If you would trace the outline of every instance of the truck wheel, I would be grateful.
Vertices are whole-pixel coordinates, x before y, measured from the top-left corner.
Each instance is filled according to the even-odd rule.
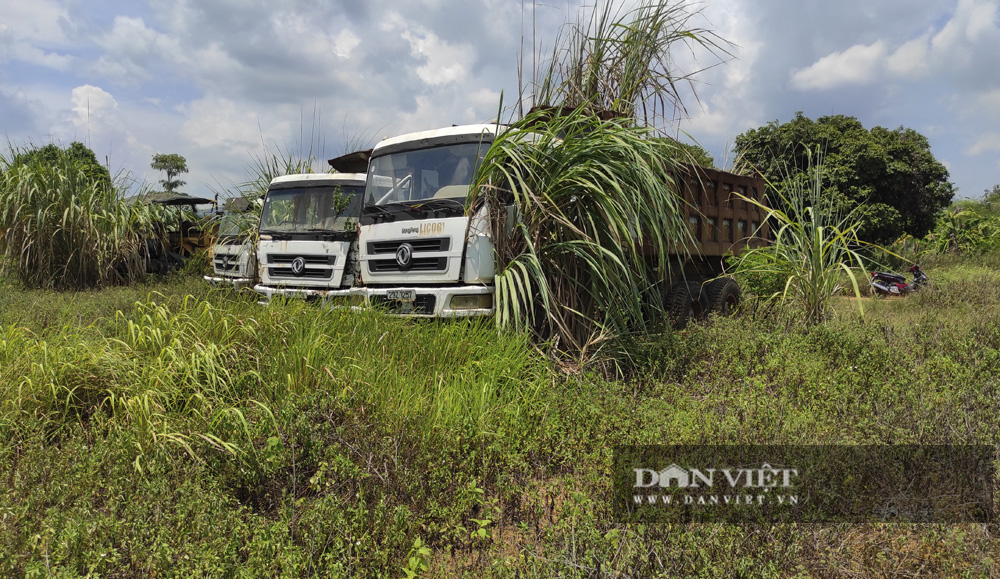
[[[689,320],[703,318],[705,311],[705,303],[701,284],[697,282],[678,282],[673,285],[668,295],[667,312],[672,326],[676,329],[685,328]]]
[[[737,282],[731,278],[718,278],[709,283],[706,290],[706,294],[708,306],[707,311],[711,314],[718,314],[726,316],[731,315],[738,304],[741,296],[741,291]]]

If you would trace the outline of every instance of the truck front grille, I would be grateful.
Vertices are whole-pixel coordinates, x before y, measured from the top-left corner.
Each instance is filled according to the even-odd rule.
[[[232,273],[230,272],[238,273],[240,269],[238,258],[234,256],[228,258],[221,256],[216,256],[213,261],[214,270],[218,273]]]
[[[414,252],[438,252],[449,251],[450,247],[450,237],[439,238],[369,242],[367,244],[367,251],[369,255],[390,254],[395,254],[401,244],[408,243],[412,246]]]
[[[265,258],[268,265],[267,271],[269,276],[274,278],[328,280],[333,277],[333,267],[336,262],[336,255],[302,255],[290,254],[267,254]],[[306,264],[301,274],[297,275],[292,271],[292,262],[301,257]]]
[[[282,264],[291,264],[297,257],[301,257],[307,265],[326,265],[333,266],[336,261],[336,255],[310,255],[288,254],[268,254],[266,257],[267,263],[275,265]]]
[[[405,270],[408,272],[422,272],[445,271],[447,268],[447,257],[441,257],[439,258],[413,258],[410,267]],[[405,271],[399,266],[395,258],[391,259],[370,260],[367,264],[371,273],[384,273]]]

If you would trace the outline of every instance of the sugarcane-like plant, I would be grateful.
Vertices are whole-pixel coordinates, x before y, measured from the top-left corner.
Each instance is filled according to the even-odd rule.
[[[144,277],[146,270],[145,256],[146,242],[153,234],[154,223],[158,220],[158,209],[141,203],[129,203],[122,194],[123,176],[115,180],[95,174],[92,165],[50,146],[57,153],[49,155],[34,155],[28,150],[11,150],[8,155],[0,157],[0,229],[3,233],[0,249],[3,270],[17,277],[25,286],[34,288],[81,289],[130,283]]]
[[[864,271],[865,262],[858,248],[864,243],[857,238],[862,224],[860,207],[850,211],[838,210],[831,201],[832,195],[824,195],[822,156],[807,149],[805,153],[809,160],[807,170],[794,175],[772,191],[777,197],[770,208],[754,198],[743,197],[745,201],[757,205],[766,211],[774,237],[772,242],[762,247],[748,250],[741,255],[734,272],[738,276],[745,273],[776,275],[784,280],[783,289],[774,296],[797,303],[809,323],[826,321],[831,312],[831,298],[841,293],[846,279],[855,298],[861,297],[857,276],[857,271]],[[857,301],[858,308],[863,312],[862,301]]]
[[[482,163],[476,189],[490,211],[497,254],[496,295],[498,325],[532,330],[547,338],[556,338],[561,351],[584,354],[608,338],[647,328],[647,322],[662,319],[662,287],[658,282],[669,268],[668,254],[687,246],[690,236],[675,182],[680,158],[674,140],[653,138],[649,129],[635,126],[629,119],[604,121],[580,108],[557,116],[540,110],[497,137]]]
[[[700,12],[681,1],[643,0],[632,9],[624,9],[611,1],[598,1],[585,21],[566,26],[555,41],[552,55],[534,80],[532,103],[540,106],[587,107],[596,112],[608,111],[619,117],[633,118],[639,125],[654,126],[662,120],[674,121],[687,114],[681,93],[687,90],[697,99],[693,78],[701,71],[731,57],[728,50],[731,45],[710,30],[694,25]],[[679,47],[690,57],[692,70],[682,70],[674,54]],[[711,65],[698,65],[699,54],[710,61]]]
[[[663,280],[669,279],[670,253],[682,253],[694,244],[684,216],[677,178],[689,156],[674,139],[663,138],[657,123],[684,114],[681,92],[696,71],[682,73],[671,52],[678,46],[690,53],[706,49],[715,60],[726,56],[727,43],[708,30],[691,25],[696,14],[686,3],[643,0],[636,7],[624,11],[611,2],[598,2],[585,23],[567,27],[556,41],[550,61],[533,73],[529,99],[535,108],[495,140],[479,170],[476,190],[490,210],[497,255],[496,304],[498,325],[532,329],[540,337],[556,339],[558,350],[584,359],[597,346],[626,334],[645,331],[663,319]]]

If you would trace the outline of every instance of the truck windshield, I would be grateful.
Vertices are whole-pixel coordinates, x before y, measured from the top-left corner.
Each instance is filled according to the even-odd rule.
[[[464,203],[475,171],[487,151],[489,144],[476,142],[400,152],[373,158],[370,164],[365,199],[366,206],[424,201],[431,199],[451,199]]]
[[[217,234],[217,243],[223,244],[234,243],[250,232],[247,226],[250,220],[245,220],[242,223],[239,214],[227,213],[220,218]]]
[[[325,185],[319,186],[289,188],[269,190],[263,206],[260,227],[261,232],[291,232],[322,231],[341,232],[354,229],[360,210],[360,203],[364,189],[360,186],[340,186]]]

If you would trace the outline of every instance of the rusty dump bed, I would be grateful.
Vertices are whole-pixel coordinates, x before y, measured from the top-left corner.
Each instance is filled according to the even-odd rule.
[[[765,210],[741,198],[741,195],[764,203],[765,182],[757,177],[743,176],[721,171],[688,165],[686,171],[678,177],[678,183],[683,184],[682,193],[685,200],[684,217],[698,246],[691,248],[691,253],[707,257],[723,256],[729,253],[738,253],[748,245],[759,248],[769,236]]]

